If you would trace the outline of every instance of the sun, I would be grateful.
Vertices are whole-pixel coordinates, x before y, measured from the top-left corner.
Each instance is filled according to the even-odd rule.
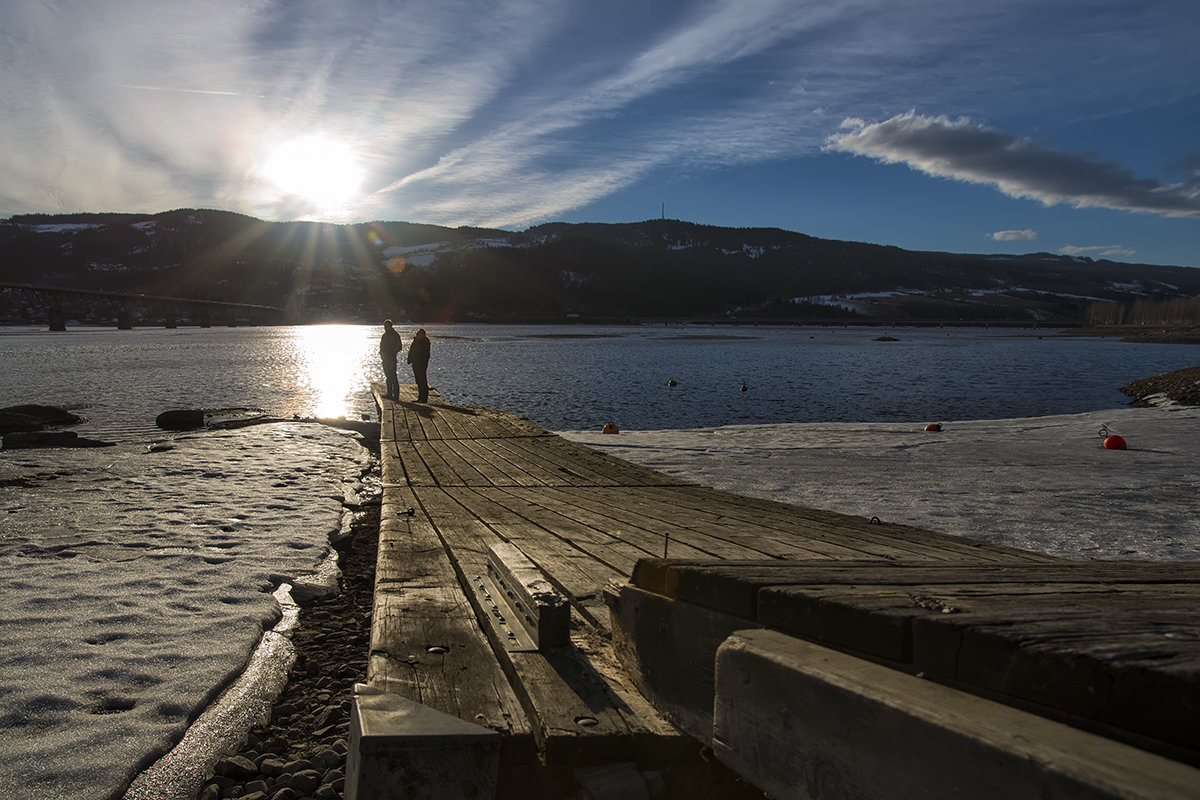
[[[326,211],[345,207],[359,194],[364,178],[363,168],[353,149],[347,142],[323,135],[312,135],[286,141],[272,151],[262,165],[262,174],[282,192]]]

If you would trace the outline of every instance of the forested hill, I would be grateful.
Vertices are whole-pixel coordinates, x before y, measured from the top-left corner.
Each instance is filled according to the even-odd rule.
[[[0,223],[0,281],[260,304],[289,308],[295,321],[375,321],[383,315],[415,320],[726,319],[1011,321],[1071,324],[1082,321],[1094,302],[1200,297],[1200,269],[1110,262],[1042,253],[1016,256],[905,251],[895,247],[821,239],[778,229],[736,229],[662,220],[623,224],[543,224],[521,232],[390,222],[341,225],[301,222],[270,223],[226,211],[180,210],[156,214],[24,215]]]

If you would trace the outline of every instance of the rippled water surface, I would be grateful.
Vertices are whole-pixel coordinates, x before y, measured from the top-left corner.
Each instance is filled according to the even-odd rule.
[[[800,421],[906,421],[1023,417],[1114,408],[1128,403],[1118,388],[1132,380],[1200,363],[1200,349],[1195,346],[1132,344],[1106,339],[1062,337],[1045,330],[629,326],[625,327],[429,325],[434,350],[429,380],[449,403],[499,408],[526,416],[551,429],[592,429],[611,421],[626,429],[694,428],[728,424]],[[276,415],[373,417],[370,382],[383,380],[377,357],[378,326],[311,326],[307,327],[113,330],[74,328],[62,333],[30,329],[0,329],[0,405],[33,402],[78,408],[89,421],[79,432],[122,439],[151,435],[155,416],[164,409],[254,407]],[[407,348],[416,326],[398,326]],[[401,363],[401,382],[411,379]],[[874,341],[885,334],[899,341]]]

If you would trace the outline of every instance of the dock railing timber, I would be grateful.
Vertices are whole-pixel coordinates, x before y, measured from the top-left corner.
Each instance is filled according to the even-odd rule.
[[[429,403],[416,403],[414,387],[403,387],[400,402],[376,397],[380,410],[383,499],[369,673],[355,700],[346,797],[745,798],[874,797],[1197,797],[1200,776],[1200,565],[1075,562],[907,527],[765,501],[699,487],[564,440],[511,413],[450,405],[433,392]]]

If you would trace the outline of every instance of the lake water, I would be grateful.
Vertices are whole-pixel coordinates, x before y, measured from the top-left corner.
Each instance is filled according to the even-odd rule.
[[[1060,336],[1045,330],[687,326],[561,326],[427,325],[434,346],[429,380],[447,402],[513,411],[553,430],[598,428],[610,420],[625,429],[671,429],[772,422],[853,421],[925,421],[1039,416],[1121,407],[1129,401],[1118,389],[1129,381],[1200,363],[1200,348],[1188,345],[1131,344],[1109,339]],[[38,329],[0,328],[0,404],[37,403],[73,407],[89,420],[78,432],[117,441],[153,436],[156,414],[171,408],[258,408],[277,416],[374,417],[369,383],[383,380],[377,357],[378,326],[308,326],[304,327],[139,329],[133,330],[74,328],[60,334]],[[416,325],[398,326],[407,348]],[[412,379],[401,363],[401,382]],[[875,341],[885,334],[899,341]]]
[[[17,799],[120,796],[138,769],[166,751],[243,662],[276,608],[265,590],[317,566],[342,521],[343,476],[364,469],[355,438],[322,425],[263,426],[178,439],[175,447],[151,454],[138,441],[161,437],[153,418],[168,408],[259,408],[278,417],[375,416],[369,383],[381,380],[377,325],[280,328],[0,330],[0,405],[39,403],[77,408],[88,419],[79,432],[124,444],[103,450],[15,450],[3,453],[0,501],[6,511],[0,531],[0,568],[9,579],[0,589],[0,696],[0,780]],[[595,327],[427,326],[434,342],[431,381],[448,402],[516,411],[553,430],[597,430],[610,419],[626,430],[679,429],[762,422],[888,422],[1024,417],[1108,409],[1128,404],[1118,388],[1126,382],[1197,363],[1200,348],[1059,337],[1045,331],[634,326]],[[193,797],[197,786],[183,782],[154,797]],[[1110,542],[1098,557],[1129,552]],[[415,326],[399,327],[406,345]],[[899,341],[873,341],[886,332]]]

